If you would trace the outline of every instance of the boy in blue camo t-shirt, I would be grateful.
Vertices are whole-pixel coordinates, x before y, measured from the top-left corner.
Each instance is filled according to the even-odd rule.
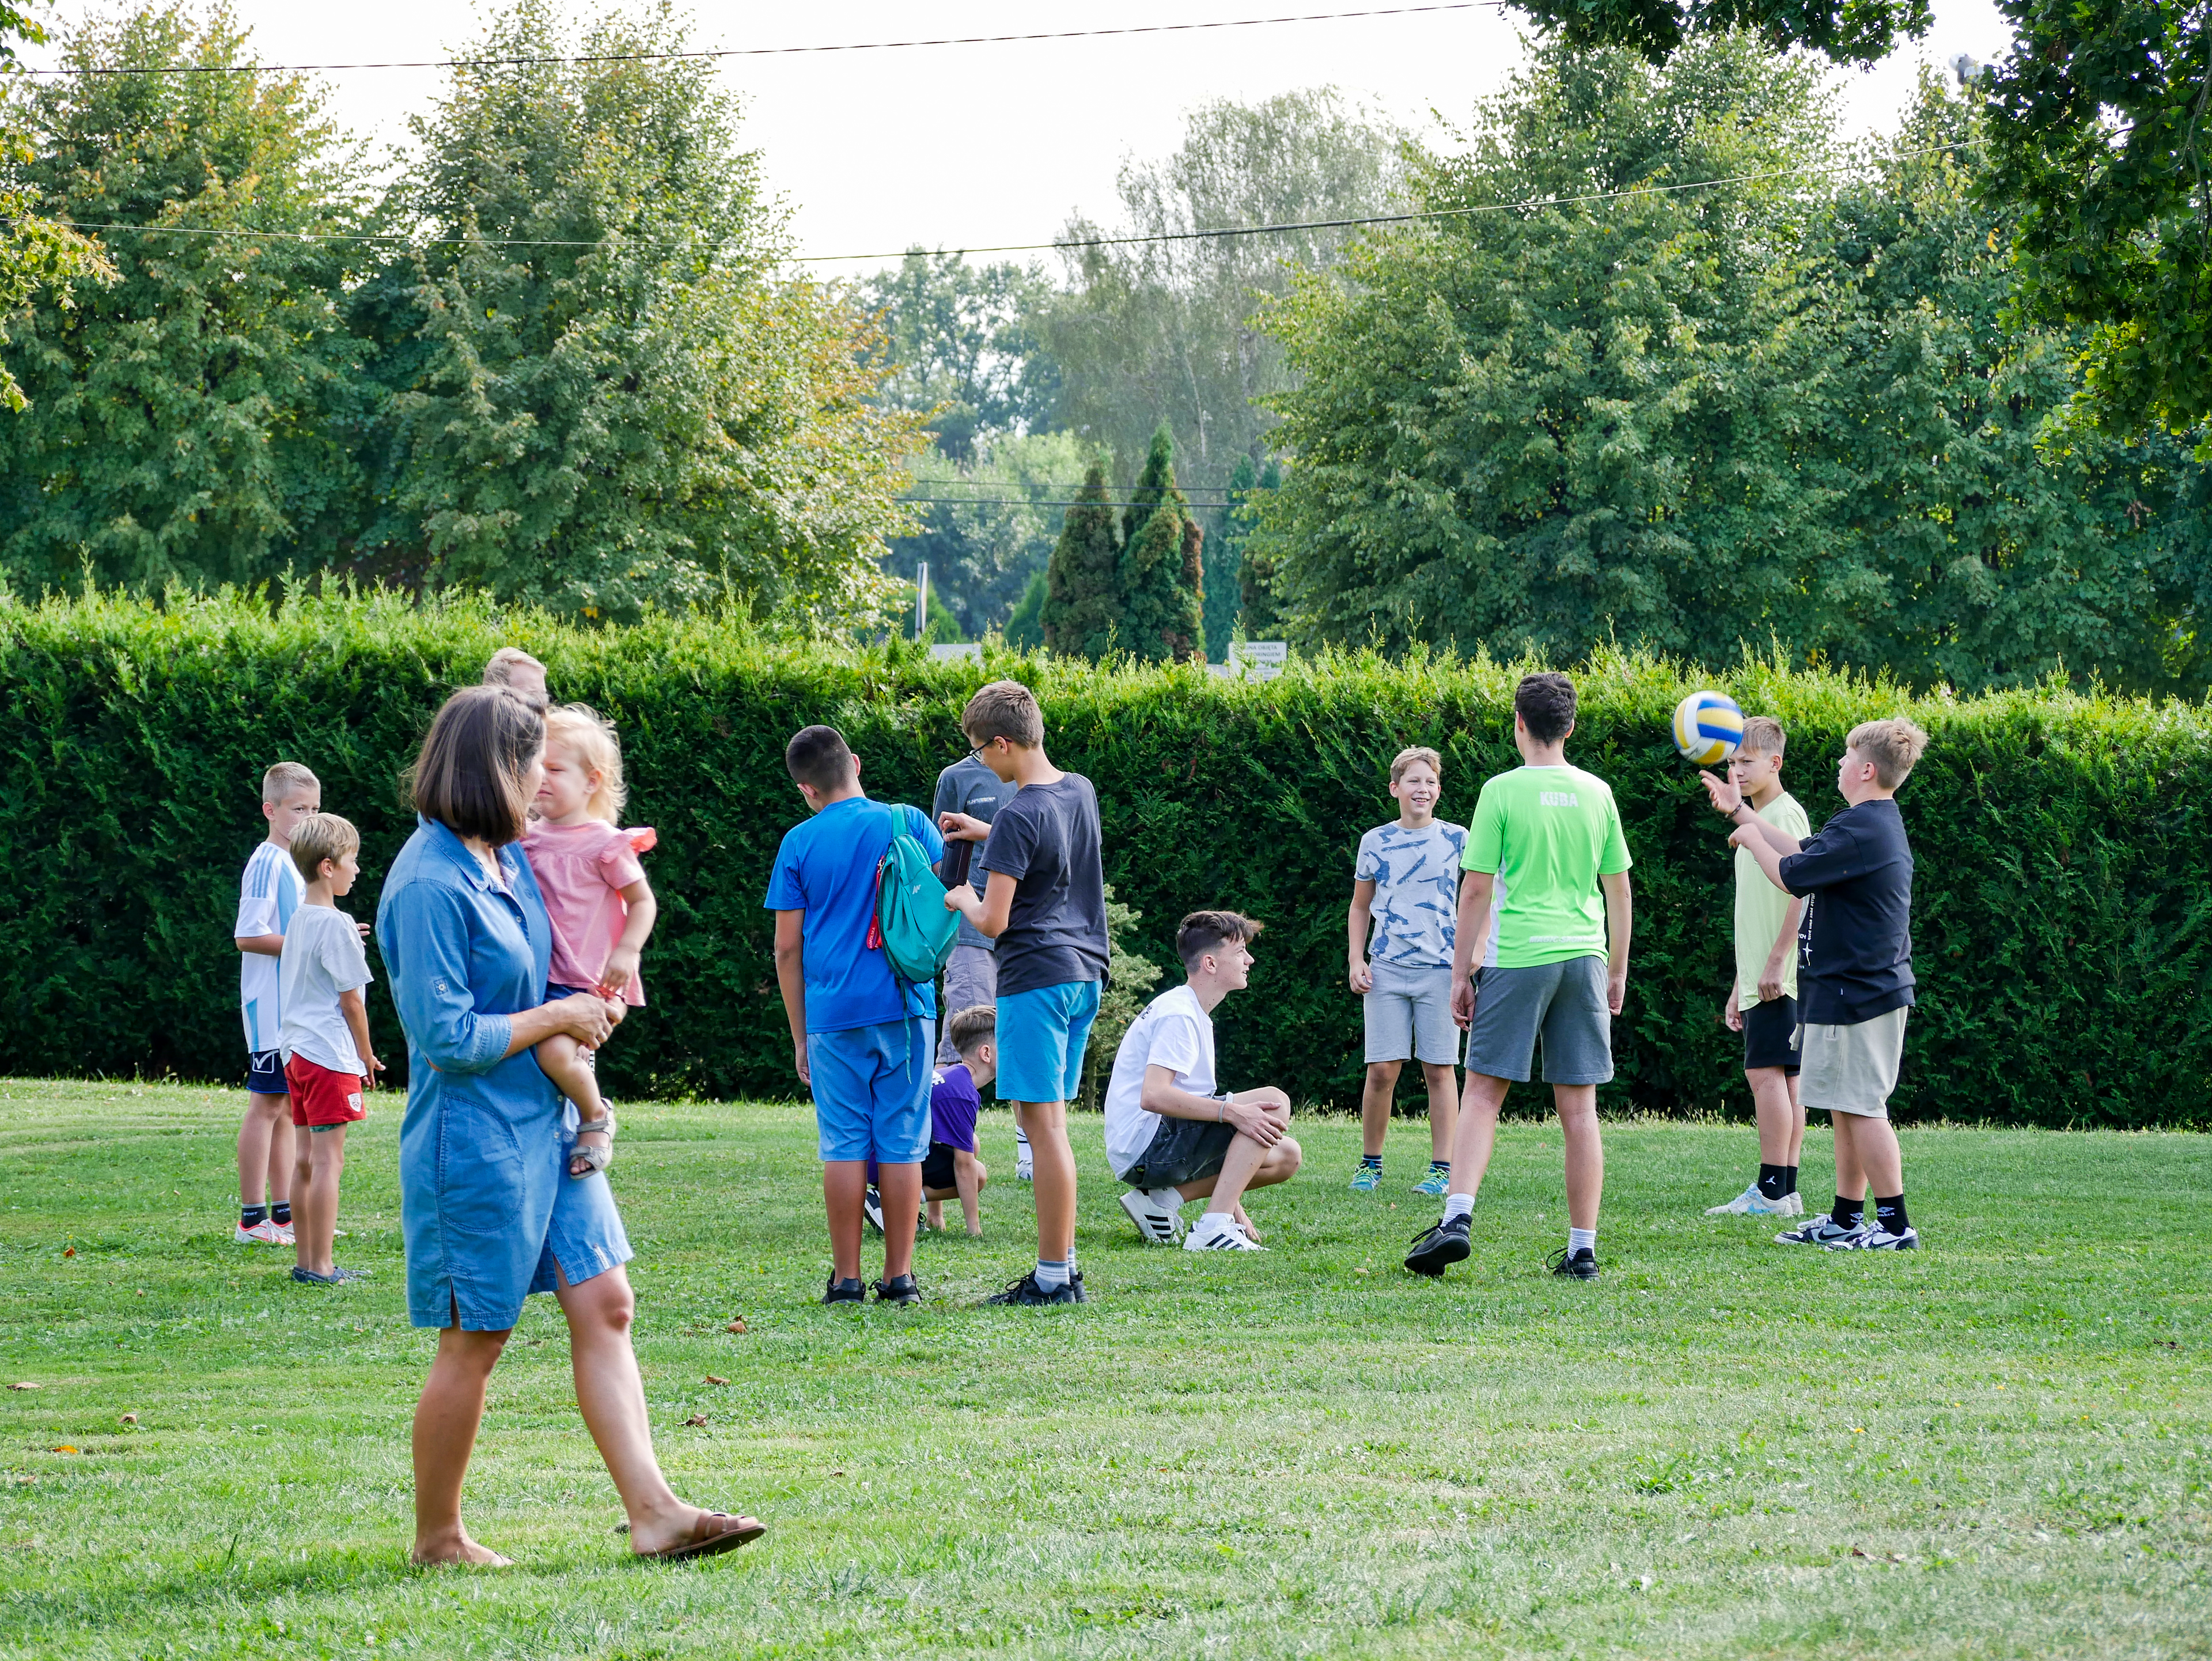
[[[1449,1175],[1449,1156],[1456,1116],[1460,1036],[1450,1007],[1458,870],[1468,831],[1434,817],[1441,793],[1441,757],[1431,748],[1403,750],[1392,762],[1389,793],[1401,804],[1399,818],[1367,832],[1359,843],[1348,920],[1349,985],[1364,1000],[1366,1069],[1362,1106],[1364,1155],[1350,1186],[1357,1192],[1372,1192],[1381,1185],[1382,1152],[1395,1085],[1407,1057],[1422,1063],[1429,1100],[1432,1156],[1427,1173],[1413,1191],[1432,1196],[1445,1192]]]

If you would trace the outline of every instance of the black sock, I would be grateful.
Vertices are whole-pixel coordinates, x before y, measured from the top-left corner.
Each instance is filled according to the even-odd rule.
[[[1787,1184],[1787,1168],[1780,1165],[1761,1163],[1756,1187],[1762,1196],[1770,1201],[1778,1201],[1791,1190]]]
[[[1448,1171],[1451,1166],[1449,1159],[1432,1159],[1429,1165],[1431,1172],[1441,1171]]]
[[[1864,1202],[1857,1199],[1847,1200],[1838,1194],[1835,1198],[1831,1214],[1831,1221],[1838,1227],[1848,1228],[1858,1226],[1862,1220]]]
[[[1361,1164],[1363,1167],[1370,1167],[1380,1170],[1382,1161],[1381,1154],[1362,1156]]]
[[[1791,1165],[1783,1167],[1784,1177],[1784,1185],[1782,1191],[1784,1197],[1798,1190],[1799,1166]]]
[[[261,1224],[267,1219],[268,1208],[264,1206],[241,1206],[240,1226],[250,1229]]]
[[[1894,1196],[1875,1196],[1875,1202],[1876,1221],[1884,1231],[1893,1235],[1901,1236],[1910,1226],[1904,1196],[1900,1194]]]
[[[289,1226],[292,1221],[292,1208],[289,1202],[276,1202],[270,1208],[271,1220],[279,1226]]]

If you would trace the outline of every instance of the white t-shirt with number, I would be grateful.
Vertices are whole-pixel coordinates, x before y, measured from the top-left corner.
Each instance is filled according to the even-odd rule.
[[[265,841],[255,848],[242,873],[234,938],[284,935],[295,910],[304,899],[305,885],[289,850]],[[242,1020],[248,1053],[259,1054],[281,1047],[280,959],[262,953],[240,952],[240,999]]]
[[[1104,1135],[1109,1165],[1117,1174],[1133,1167],[1150,1145],[1164,1117],[1142,1108],[1142,1092],[1147,1068],[1157,1064],[1174,1069],[1176,1086],[1197,1095],[1210,1096],[1216,1092],[1214,1035],[1210,1017],[1187,983],[1155,998],[1134,1020],[1119,1045],[1104,1101]]]

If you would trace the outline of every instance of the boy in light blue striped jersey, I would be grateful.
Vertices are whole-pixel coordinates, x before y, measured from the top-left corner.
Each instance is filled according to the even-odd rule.
[[[1389,794],[1400,803],[1399,818],[1366,832],[1358,845],[1348,920],[1349,985],[1364,1001],[1366,1072],[1362,1101],[1363,1158],[1350,1186],[1360,1193],[1377,1189],[1394,1092],[1405,1059],[1416,1058],[1422,1065],[1429,1101],[1432,1159],[1415,1192],[1433,1196],[1444,1193],[1449,1177],[1449,1152],[1456,1119],[1461,1036],[1450,1007],[1458,868],[1468,836],[1465,829],[1434,817],[1441,794],[1441,757],[1431,748],[1401,750],[1391,764]]]

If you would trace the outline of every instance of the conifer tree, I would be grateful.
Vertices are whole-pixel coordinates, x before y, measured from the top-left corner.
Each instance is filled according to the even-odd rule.
[[[1164,422],[1154,434],[1145,471],[1132,495],[1121,563],[1121,642],[1141,660],[1184,661],[1204,650],[1200,555],[1203,538],[1174,479],[1172,438]]]
[[[1095,462],[1089,468],[1075,506],[1067,510],[1061,534],[1046,568],[1047,590],[1042,613],[1044,642],[1050,651],[1061,655],[1099,656],[1112,649],[1121,624],[1118,584],[1121,545],[1115,527],[1103,465]]]

